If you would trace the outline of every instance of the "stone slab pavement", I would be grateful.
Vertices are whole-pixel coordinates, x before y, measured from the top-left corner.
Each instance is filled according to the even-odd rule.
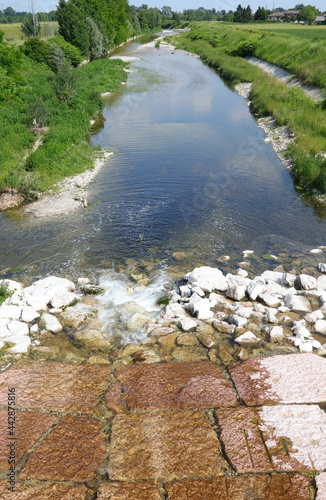
[[[186,362],[142,363],[122,365],[114,370],[108,365],[80,365],[47,361],[21,360],[0,375],[0,498],[11,500],[53,499],[86,500],[104,499],[161,500],[262,500],[326,500],[326,437],[325,388],[326,360],[313,354],[291,354],[250,359],[226,369],[211,361]],[[11,394],[15,394],[15,405],[9,404]]]

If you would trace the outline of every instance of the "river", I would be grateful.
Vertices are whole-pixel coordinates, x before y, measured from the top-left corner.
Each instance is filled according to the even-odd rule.
[[[93,144],[105,147],[115,152],[90,187],[88,208],[54,220],[37,220],[16,210],[0,214],[1,245],[0,250],[1,275],[26,281],[50,274],[67,275],[73,278],[83,275],[99,277],[103,283],[112,283],[114,273],[115,288],[129,279],[123,276],[130,270],[144,271],[154,283],[160,283],[160,292],[164,283],[199,263],[213,265],[235,270],[241,260],[243,251],[249,249],[255,251],[251,261],[252,270],[272,268],[279,263],[291,268],[291,259],[301,258],[300,267],[315,265],[323,256],[308,253],[312,248],[325,244],[326,226],[325,210],[316,206],[297,192],[288,170],[281,164],[249,110],[245,100],[235,92],[211,69],[194,56],[166,47],[155,48],[153,37],[132,42],[115,51],[115,55],[132,57],[128,82],[117,92],[105,99],[104,124],[91,138]],[[225,263],[220,263],[218,259],[226,254],[231,258]],[[121,302],[126,293],[121,289]]]

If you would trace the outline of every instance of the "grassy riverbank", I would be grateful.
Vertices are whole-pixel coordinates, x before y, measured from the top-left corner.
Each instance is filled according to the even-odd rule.
[[[124,67],[127,65],[118,60],[99,59],[79,68],[70,68],[64,82],[47,65],[34,62],[17,51],[17,61],[12,73],[8,71],[3,80],[0,103],[1,126],[0,139],[0,192],[13,187],[27,197],[32,190],[46,190],[57,181],[67,176],[79,173],[92,166],[97,151],[89,145],[88,139],[91,119],[95,117],[103,106],[100,93],[116,90],[127,77]],[[44,143],[33,153],[33,146],[38,138]],[[40,127],[33,127],[34,118]]]
[[[326,194],[326,161],[319,153],[326,151],[326,112],[324,103],[315,103],[306,97],[303,91],[281,83],[258,68],[251,65],[243,58],[247,55],[253,55],[278,65],[297,75],[306,82],[326,88],[326,49],[322,42],[311,42],[286,35],[262,32],[258,29],[252,29],[215,23],[195,23],[190,32],[182,34],[175,40],[178,47],[197,54],[211,66],[219,70],[221,76],[234,83],[242,82],[252,82],[251,101],[251,110],[258,116],[273,115],[278,125],[287,125],[291,133],[295,134],[295,140],[287,153],[292,156],[293,162],[292,173],[296,184],[309,192],[316,190]]]

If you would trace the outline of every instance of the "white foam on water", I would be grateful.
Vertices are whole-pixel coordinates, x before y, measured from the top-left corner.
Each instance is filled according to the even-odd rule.
[[[127,324],[130,319],[135,313],[139,313],[149,317],[149,319],[157,316],[163,307],[156,304],[157,300],[164,292],[164,285],[167,281],[166,272],[162,269],[152,276],[151,276],[149,285],[145,287],[135,285],[131,287],[127,276],[111,271],[100,278],[100,286],[108,290],[99,297],[99,312],[98,317],[102,323],[104,333],[110,336],[117,332],[121,335],[123,342],[138,342],[146,338],[147,334],[142,327],[130,331]]]

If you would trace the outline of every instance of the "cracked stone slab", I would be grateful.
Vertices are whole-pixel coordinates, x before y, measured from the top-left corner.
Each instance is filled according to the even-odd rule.
[[[7,480],[0,480],[0,498],[3,500],[75,500],[87,500],[88,496],[87,489],[84,485],[73,485],[54,483],[40,484],[16,483],[15,490],[14,492],[8,491],[8,484]]]
[[[275,403],[293,404],[294,403],[326,403],[326,359],[314,354],[306,353],[300,354],[280,355],[263,358],[263,357],[248,359],[230,371],[231,377],[241,398],[246,405],[253,406]]]
[[[225,452],[231,466],[239,473],[253,472],[294,471],[302,472],[310,470],[322,470],[326,468],[326,435],[323,431],[326,427],[326,413],[316,405],[299,405],[283,406],[268,406],[253,408],[240,408],[232,410],[216,410],[215,414],[217,419]]]
[[[123,384],[125,400],[130,409],[174,409],[223,407],[237,405],[236,394],[223,372],[216,364],[209,362],[173,362],[157,364],[121,366],[116,371],[117,378]]]
[[[15,411],[15,426],[14,430],[15,456],[15,460],[16,464],[22,457],[27,450],[36,444],[43,434],[54,424],[57,419],[57,416],[33,412],[23,412]],[[10,466],[8,463],[9,455],[9,450],[8,445],[11,441],[8,426],[8,409],[0,409],[0,471],[8,471]]]
[[[317,490],[316,496],[315,500],[324,500],[326,497],[326,474],[325,472],[315,476],[315,479]]]
[[[217,478],[206,480],[195,480],[191,479],[183,481],[176,481],[165,483],[164,487],[168,494],[168,500],[243,500],[247,499],[272,500],[309,500],[309,481],[307,478],[297,474],[281,474],[273,476],[256,476]]]
[[[105,457],[106,446],[104,437],[100,432],[102,426],[100,422],[94,418],[84,417],[76,417],[64,416],[54,429],[37,448],[33,451],[19,475],[19,479],[30,479],[64,481],[84,482],[96,479],[98,474],[98,470]]]
[[[141,481],[133,483],[120,482],[104,483],[101,484],[97,492],[97,500],[106,500],[110,499],[115,500],[161,500],[161,498],[158,485],[153,481]]]
[[[124,481],[156,479],[161,478],[165,480],[181,479],[189,477],[208,477],[222,475],[224,462],[219,451],[219,442],[213,429],[200,411],[179,412],[175,410],[166,412],[139,414],[135,413],[127,415],[118,414],[113,421],[108,470],[110,479]]]
[[[93,412],[107,386],[109,376],[111,372],[109,367],[102,365],[83,366],[53,362],[21,362],[0,375],[0,404],[7,405],[7,387],[15,387],[17,396],[15,408],[26,408],[36,410],[62,411],[87,414]]]

